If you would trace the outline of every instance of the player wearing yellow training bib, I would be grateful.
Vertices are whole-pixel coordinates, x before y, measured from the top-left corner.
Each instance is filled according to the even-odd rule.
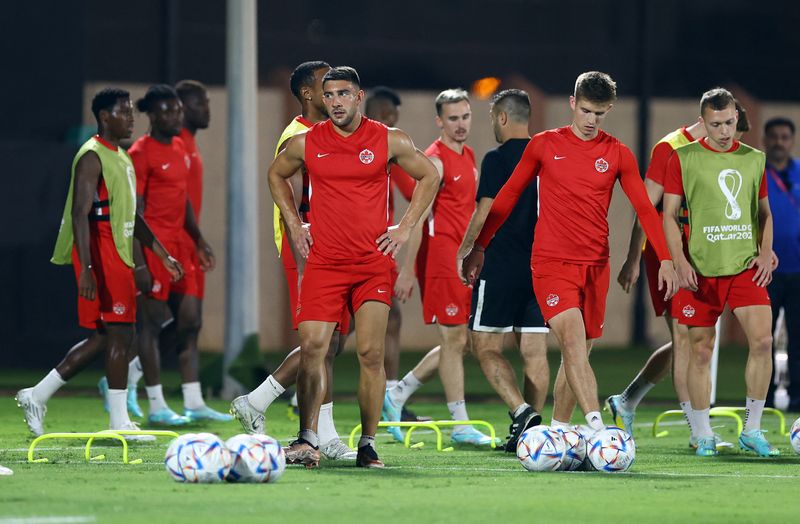
[[[766,287],[773,277],[772,249],[773,227],[764,174],[765,154],[740,142],[734,138],[738,116],[733,97],[726,89],[717,88],[704,93],[701,102],[701,118],[708,136],[698,141],[678,148],[668,162],[664,199],[664,229],[682,289],[676,296],[679,323],[688,325],[692,348],[688,370],[688,386],[692,407],[692,420],[698,439],[696,452],[698,456],[712,456],[718,453],[709,417],[710,397],[710,365],[715,339],[715,323],[727,303],[741,324],[750,345],[745,377],[747,392],[745,426],[739,438],[739,446],[760,456],[775,456],[781,453],[765,439],[760,425],[772,368],[771,309]],[[684,252],[680,210],[684,197],[689,219],[688,259]]]

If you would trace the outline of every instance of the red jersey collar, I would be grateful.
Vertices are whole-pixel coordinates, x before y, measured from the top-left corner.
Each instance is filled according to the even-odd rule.
[[[299,115],[294,119],[305,126],[310,128],[310,127],[314,124],[301,115]]]
[[[93,138],[110,150],[116,152],[118,149],[118,147],[113,145],[99,136],[100,135],[95,135]]]
[[[738,149],[740,145],[739,141],[734,139],[732,147],[726,151],[718,151],[714,149],[707,144],[708,137],[703,137],[697,141],[705,148],[710,151],[717,153],[729,153],[734,152]]]
[[[687,130],[687,126],[683,126],[680,130],[681,132],[690,142],[695,141],[695,139]]]
[[[596,136],[590,140],[584,140],[577,136],[572,129],[572,124],[570,124],[561,128],[563,134],[567,136],[569,140],[576,144],[579,144],[588,147],[603,139],[603,135],[606,133],[600,129],[597,130],[598,132]]]

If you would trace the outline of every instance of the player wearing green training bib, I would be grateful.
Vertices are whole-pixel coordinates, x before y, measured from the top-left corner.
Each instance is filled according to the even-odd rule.
[[[28,428],[37,436],[42,434],[47,400],[67,381],[92,362],[99,352],[107,351],[106,366],[109,387],[110,429],[131,430],[138,428],[130,421],[126,408],[128,359],[127,354],[133,340],[136,315],[136,289],[134,281],[132,246],[134,236],[154,251],[175,280],[183,275],[182,268],[165,250],[144,221],[136,213],[136,178],[130,156],[118,146],[121,140],[130,137],[133,127],[133,113],[128,91],[108,88],[99,92],[92,101],[92,111],[98,123],[98,134],[87,141],[75,155],[67,199],[52,260],[54,264],[73,265],[78,285],[78,314],[80,326],[95,330],[88,338],[75,345],[58,365],[34,387],[22,389],[17,394],[18,405],[23,409]],[[130,435],[129,440],[155,440],[152,436]]]
[[[764,175],[765,161],[764,153],[739,142],[734,138],[738,116],[733,96],[726,89],[716,88],[704,93],[699,112],[708,137],[678,148],[668,162],[664,201],[664,229],[683,289],[675,296],[678,321],[688,326],[692,349],[689,363],[688,384],[692,408],[690,422],[698,437],[698,456],[712,456],[718,454],[709,418],[710,396],[710,364],[715,338],[715,324],[727,303],[739,321],[747,337],[750,349],[745,374],[747,388],[746,421],[738,442],[741,448],[763,456],[774,456],[780,453],[764,439],[760,424],[772,367],[771,309],[766,288],[772,277],[772,248],[773,228]],[[688,259],[684,253],[679,215],[682,198],[686,203],[689,219]]]

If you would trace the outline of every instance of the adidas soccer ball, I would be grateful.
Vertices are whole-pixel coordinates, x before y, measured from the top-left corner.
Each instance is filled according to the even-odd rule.
[[[575,429],[569,428],[558,428],[565,446],[565,454],[560,468],[559,469],[563,471],[574,471],[580,468],[586,458],[586,441],[583,435]]]
[[[523,467],[529,471],[555,471],[561,466],[565,451],[565,445],[561,435],[558,431],[544,425],[538,425],[525,430],[520,437],[517,444],[516,454]]]
[[[587,455],[592,465],[597,471],[612,472],[627,471],[635,460],[635,443],[632,437],[619,427],[609,426],[593,434],[587,442]]]
[[[226,480],[233,482],[270,483],[277,481],[284,472],[286,465],[285,457],[282,447],[278,441],[269,436],[261,435],[240,434],[230,438],[225,443],[231,455],[232,465]]]
[[[793,424],[790,431],[790,441],[793,449],[796,453],[800,454],[800,418],[798,418]]]
[[[184,434],[173,440],[168,448],[165,458],[165,465],[172,478],[178,482],[199,483],[209,483],[220,482],[225,479],[231,469],[231,456],[223,441],[215,435],[208,433],[200,433],[198,434]]]

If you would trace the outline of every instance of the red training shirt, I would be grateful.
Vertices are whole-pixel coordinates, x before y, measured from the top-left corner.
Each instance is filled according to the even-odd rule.
[[[615,182],[619,180],[660,260],[671,260],[659,216],[649,200],[634,157],[629,148],[614,137],[600,130],[593,140],[585,141],[576,136],[569,125],[558,129],[545,131],[534,136],[526,148],[520,161],[508,181],[497,195],[476,244],[486,248],[496,231],[506,219],[526,186],[538,175],[540,211],[534,237],[532,259],[554,259],[577,264],[602,265],[608,262],[609,255],[608,232],[608,211]]]
[[[310,128],[305,137],[305,162],[311,187],[310,206],[313,211],[311,234],[313,241],[308,262],[322,264],[358,264],[371,262],[384,256],[378,250],[376,240],[387,231],[389,182],[387,169],[388,157],[388,128],[380,123],[362,116],[362,120],[357,130],[347,137],[338,134],[331,121],[320,122]]]
[[[190,159],[180,138],[174,136],[170,144],[162,144],[147,134],[137,140],[129,150],[134,165],[137,181],[137,194],[145,199],[144,218],[156,236],[162,241],[177,241],[184,227]]]
[[[423,227],[423,243],[426,247],[423,255],[425,259],[424,278],[458,278],[456,267],[456,255],[475,209],[475,197],[477,188],[476,177],[477,172],[474,151],[468,146],[464,146],[461,154],[455,152],[438,139],[425,150],[426,156],[439,158],[443,165],[443,173],[441,186],[435,198],[427,223],[427,227]]]

